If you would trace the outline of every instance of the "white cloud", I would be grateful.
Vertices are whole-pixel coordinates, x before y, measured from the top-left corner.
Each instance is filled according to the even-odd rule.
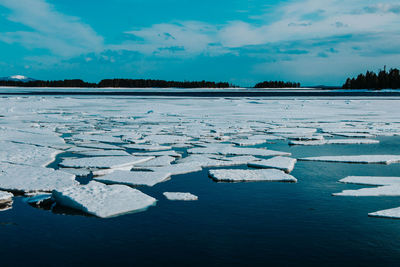
[[[18,43],[30,49],[41,48],[48,49],[55,55],[66,57],[76,56],[90,52],[101,52],[103,49],[103,38],[96,33],[90,26],[85,24],[75,17],[65,15],[56,11],[53,6],[49,4],[44,0],[0,0],[1,5],[11,10],[11,14],[6,18],[10,21],[24,25],[32,29],[31,31],[4,32],[0,33],[0,40],[11,44]]]
[[[138,29],[126,33],[139,37],[141,41],[129,41],[120,46],[113,48],[136,51],[147,54],[163,54],[168,56],[181,55],[191,55],[206,54],[211,52],[218,53],[226,53],[235,51],[239,48],[249,46],[266,45],[270,44],[274,45],[284,42],[290,42],[322,39],[334,36],[349,35],[364,35],[391,32],[399,32],[400,20],[396,11],[399,5],[391,4],[380,4],[371,7],[384,12],[368,12],[364,11],[370,6],[366,6],[365,1],[359,0],[352,1],[340,0],[307,0],[305,1],[293,1],[276,7],[275,13],[282,15],[272,23],[262,18],[268,18],[268,14],[258,17],[258,21],[247,22],[243,21],[231,21],[221,25],[213,25],[202,22],[188,22],[156,24],[150,27]]]

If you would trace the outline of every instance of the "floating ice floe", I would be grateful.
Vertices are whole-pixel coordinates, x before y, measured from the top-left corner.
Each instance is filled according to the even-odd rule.
[[[224,157],[215,155],[197,154],[192,154],[185,158],[178,160],[177,164],[178,163],[185,164],[195,164],[200,166],[204,168],[229,166],[244,165],[248,163],[248,162],[257,161],[258,159],[252,156],[246,156]]]
[[[168,200],[177,201],[193,201],[198,200],[198,196],[194,195],[190,193],[176,192],[164,192],[163,194]]]
[[[131,149],[146,151],[156,151],[169,150],[173,147],[169,146],[153,145],[145,145],[127,144],[129,145],[124,145],[124,147]]]
[[[27,166],[8,164],[0,164],[0,189],[13,192],[24,193],[49,192],[55,189],[64,189],[64,188],[78,185],[78,181],[75,181],[75,176],[66,172],[58,171],[48,168]]]
[[[175,161],[175,158],[170,156],[160,156],[145,162],[137,164],[134,165],[137,167],[160,167],[164,166],[169,165],[174,161]]]
[[[250,146],[262,144],[266,143],[266,140],[249,139],[248,140],[244,139],[240,139],[242,140],[232,140],[231,143],[232,143],[239,146]]]
[[[375,135],[364,133],[331,133],[338,136],[346,137],[350,137],[367,138],[371,138],[375,137]]]
[[[356,190],[343,190],[342,192],[338,193],[334,193],[331,195],[338,196],[357,196],[355,197],[364,196],[400,196],[400,183],[395,185],[382,186],[370,188],[364,188]]]
[[[270,159],[253,162],[249,162],[248,165],[249,167],[260,168],[270,168],[279,169],[285,171],[286,173],[290,173],[294,168],[295,164],[297,161],[296,159],[285,157],[275,157]]]
[[[327,144],[327,141],[325,140],[317,140],[305,141],[301,141],[291,140],[290,142],[289,140],[289,145],[294,145],[311,146],[323,145]]]
[[[353,184],[364,185],[379,186],[392,185],[399,184],[400,186],[400,177],[393,177],[385,176],[387,177],[375,176],[349,176],[345,178],[338,181],[342,183]]]
[[[101,143],[77,143],[75,144],[79,147],[90,148],[96,149],[109,150],[124,150],[124,149],[118,146],[114,145],[107,144]]]
[[[0,141],[0,162],[26,165],[35,166],[46,166],[55,160],[57,154],[61,153],[62,151],[50,148],[44,147],[39,147],[31,145],[23,144],[18,144],[10,142],[4,142]]]
[[[292,145],[302,145],[309,146],[316,145],[335,144],[341,144],[345,145],[354,144],[378,144],[380,140],[368,139],[335,139],[331,140],[325,140],[305,141],[290,141],[289,144]]]
[[[91,181],[86,185],[77,186],[62,190],[53,190],[52,195],[57,204],[75,209],[103,218],[108,218],[132,212],[142,211],[155,204],[157,200],[147,195],[136,189],[123,185],[106,185],[95,181]]]
[[[287,135],[289,136],[284,136],[287,137],[287,138],[292,140],[303,141],[315,141],[324,140],[324,136],[320,135],[303,135],[305,136],[297,135]]]
[[[91,151],[83,151],[78,153],[78,154],[89,157],[102,156],[102,157],[107,156],[130,156],[130,154],[122,150],[93,150]]]
[[[372,217],[390,218],[393,219],[400,219],[400,207],[395,208],[389,209],[374,212],[367,214]]]
[[[11,202],[14,195],[12,193],[3,191],[0,191],[0,204],[4,204],[10,202]]]
[[[116,171],[107,175],[93,178],[95,180],[107,184],[120,184],[132,186],[153,186],[157,184],[165,181],[169,179],[172,173],[157,172],[145,171]]]
[[[297,179],[290,175],[282,171],[274,169],[245,170],[237,169],[221,169],[219,170],[209,170],[209,176],[214,180],[220,182],[253,182],[266,181],[287,182],[297,182]]]
[[[77,177],[86,177],[90,175],[91,171],[87,169],[81,168],[83,169],[67,168],[61,168],[58,170],[75,175]]]
[[[177,158],[181,158],[182,156],[181,154],[176,152],[177,151],[171,150],[167,150],[165,151],[160,151],[150,152],[132,153],[133,156],[171,156]]]
[[[95,157],[75,158],[71,159],[67,158],[63,159],[61,163],[59,163],[60,166],[68,168],[90,168],[88,169],[96,168],[113,169],[133,166],[133,165],[145,162],[154,158],[153,156],[146,157],[124,156],[117,156],[115,157]]]
[[[399,163],[400,161],[400,155],[357,155],[353,156],[328,156],[314,157],[302,158],[298,160],[305,161],[311,161],[330,162],[347,163],[370,164],[386,164]]]
[[[277,128],[268,131],[269,133],[278,134],[301,134],[303,135],[316,133],[314,132],[318,131],[314,128]]]
[[[133,170],[140,171],[149,171],[158,172],[171,173],[171,175],[178,175],[191,173],[201,171],[202,167],[196,162],[192,162],[190,163],[186,163],[172,164],[168,166],[160,167],[133,167]]]
[[[209,154],[232,155],[242,155],[265,156],[289,156],[292,154],[291,153],[279,151],[270,150],[258,148],[247,148],[235,147],[223,144],[220,145],[222,146],[215,146],[214,144],[207,147],[195,148],[190,149],[189,148],[188,153],[193,154]]]

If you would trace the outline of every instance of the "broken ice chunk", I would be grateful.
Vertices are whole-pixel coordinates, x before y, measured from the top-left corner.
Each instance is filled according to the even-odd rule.
[[[18,165],[6,164],[0,164],[0,189],[8,191],[24,193],[49,192],[55,189],[62,189],[73,186],[78,185],[74,175],[60,171],[58,171],[48,168]]]
[[[356,190],[343,190],[342,192],[338,193],[334,193],[331,195],[338,196],[357,196],[355,197],[362,196],[400,196],[400,184],[395,184],[397,185],[392,185],[376,187],[372,188],[364,188]]]
[[[168,166],[160,167],[133,167],[133,170],[140,170],[147,171],[160,172],[171,173],[171,175],[177,175],[184,174],[201,171],[202,167],[196,162],[192,162],[190,163],[185,163],[173,164]]]
[[[157,200],[147,195],[136,189],[123,185],[105,185],[98,182],[92,181],[86,185],[73,187],[63,190],[53,190],[52,195],[57,204],[80,210],[86,213],[94,215],[103,218],[108,218],[132,212],[137,212],[142,211],[155,204]]]
[[[96,177],[93,179],[106,184],[120,184],[132,186],[154,186],[155,184],[163,182],[169,179],[171,175],[170,173],[162,172],[153,172],[149,171],[145,172],[139,171],[116,171],[110,174],[104,176]]]
[[[155,158],[152,156],[146,157],[124,156],[117,156],[115,157],[97,157],[75,158],[71,159],[67,158],[63,159],[63,160],[59,165],[63,167],[70,168],[109,168],[109,169],[125,167],[133,166],[134,164],[138,164]]]
[[[210,170],[209,174],[212,179],[219,182],[249,182],[266,181],[289,182],[297,182],[297,179],[290,175],[282,171],[274,169],[247,170],[233,169],[221,169],[219,170]]]
[[[10,202],[11,202],[14,195],[11,193],[3,191],[0,191],[0,204],[4,204]]]
[[[400,219],[400,207],[395,208],[389,209],[374,212],[367,214],[372,217],[390,218],[393,219]]]
[[[135,164],[135,167],[160,167],[164,166],[169,165],[174,161],[175,161],[175,158],[170,156],[161,156],[150,160],[143,163]]]
[[[399,163],[400,161],[400,155],[357,155],[353,156],[328,156],[314,157],[302,158],[298,160],[305,161],[313,161],[332,162],[347,163],[370,164],[386,164]]]
[[[130,144],[128,145],[124,145],[124,147],[131,149],[146,151],[156,151],[169,150],[173,147],[169,146],[153,145],[144,145]]]
[[[279,169],[285,171],[286,173],[290,173],[294,168],[295,164],[297,161],[296,159],[285,157],[275,157],[270,159],[247,163],[249,167],[260,168],[270,168]]]
[[[345,178],[338,181],[344,183],[352,184],[365,185],[380,186],[389,185],[400,184],[400,177],[389,177],[369,176],[349,176]]]
[[[198,196],[194,195],[190,193],[176,192],[164,192],[163,195],[169,200],[176,201],[174,200],[187,201],[193,201],[198,200]]]

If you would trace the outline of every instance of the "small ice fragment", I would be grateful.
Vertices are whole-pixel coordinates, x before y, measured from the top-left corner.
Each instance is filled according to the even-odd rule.
[[[174,200],[187,201],[194,201],[198,200],[198,196],[194,195],[190,193],[176,192],[164,192],[163,195],[169,200],[176,201]]]
[[[218,170],[210,170],[209,174],[212,179],[219,182],[251,182],[266,181],[289,182],[297,182],[297,179],[290,175],[282,171],[275,169],[266,169],[252,170],[230,169],[222,169]]]
[[[4,204],[10,202],[11,202],[14,195],[11,193],[3,191],[0,191],[0,204]]]
[[[313,161],[332,162],[347,163],[370,164],[386,164],[399,163],[400,161],[400,155],[357,155],[353,156],[328,156],[314,157],[302,158],[298,160],[305,161]]]

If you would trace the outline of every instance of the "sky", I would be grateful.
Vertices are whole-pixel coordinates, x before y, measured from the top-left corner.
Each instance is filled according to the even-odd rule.
[[[80,1],[62,0],[0,0],[0,77],[19,74],[38,79],[52,80],[77,78],[92,82],[96,82],[104,78],[140,78],[174,80],[198,80],[227,81],[236,85],[249,86],[264,80],[280,80],[300,82],[304,85],[342,85],[347,77],[369,70],[377,71],[385,66],[389,68],[400,68],[400,5],[399,1],[343,0],[204,0],[200,1],[176,0],[84,0]]]

